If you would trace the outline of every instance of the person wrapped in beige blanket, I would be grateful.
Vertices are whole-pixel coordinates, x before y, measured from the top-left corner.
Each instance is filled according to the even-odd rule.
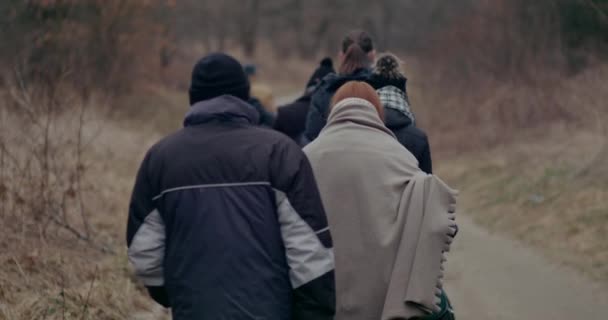
[[[383,108],[375,91],[368,84],[353,81],[342,86],[334,97],[328,122],[318,138],[304,149],[312,165],[333,234],[336,265],[337,320],[376,320],[429,318],[438,319],[454,319],[442,288],[444,254],[448,251],[457,230],[455,219],[456,192],[435,176],[426,174],[419,169],[416,158],[398,142],[393,134],[382,122]],[[437,317],[441,313],[448,316]]]

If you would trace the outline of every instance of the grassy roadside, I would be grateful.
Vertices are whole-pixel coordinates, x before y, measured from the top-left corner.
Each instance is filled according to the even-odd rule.
[[[460,212],[471,215],[477,222],[492,231],[511,235],[544,252],[553,260],[575,267],[597,281],[608,284],[608,244],[605,240],[608,229],[608,173],[605,166],[608,161],[606,154],[606,138],[599,134],[563,127],[550,128],[550,134],[543,134],[544,138],[524,137],[519,141],[506,145],[498,145],[488,150],[468,153],[454,158],[437,159],[437,173],[461,192]]]
[[[145,93],[119,102],[122,108],[117,108],[110,115],[90,114],[90,134],[98,134],[83,155],[85,167],[84,183],[91,188],[83,192],[85,206],[93,234],[93,244],[107,248],[107,252],[96,249],[91,244],[79,239],[65,229],[47,222],[8,212],[1,223],[0,244],[0,320],[61,319],[94,319],[98,320],[131,319],[137,314],[153,308],[151,301],[133,278],[126,256],[124,237],[129,197],[138,165],[147,149],[163,135],[178,128],[187,107],[182,107],[187,100],[183,94],[160,88],[145,88]],[[57,128],[72,126],[68,121],[58,120]],[[73,222],[77,226],[80,221],[74,217]]]

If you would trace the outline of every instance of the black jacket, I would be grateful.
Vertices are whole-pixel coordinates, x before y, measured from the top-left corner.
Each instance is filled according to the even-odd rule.
[[[367,81],[371,75],[371,71],[367,69],[360,69],[350,75],[346,75],[330,74],[325,77],[313,93],[311,102],[311,106],[308,112],[305,132],[306,138],[310,141],[315,140],[323,128],[326,124],[329,113],[329,107],[333,96],[340,87],[347,82],[352,81]]]
[[[305,130],[307,114],[310,108],[311,98],[311,94],[306,94],[290,104],[285,105],[278,108],[276,119],[274,125],[274,129],[285,134],[302,146],[304,144],[302,140],[304,139],[303,134]]]
[[[399,142],[411,152],[415,156],[419,163],[419,168],[423,171],[429,174],[432,174],[432,164],[430,148],[427,136],[422,130],[413,125],[411,119],[402,113],[396,110],[388,108],[385,108],[385,124],[396,136]]]
[[[160,141],[149,150],[139,170],[130,204],[127,234],[128,256],[138,275],[157,301],[172,308],[174,320],[215,319],[274,319],[281,320],[334,319],[335,301],[332,242],[325,214],[309,162],[298,146],[282,134],[252,125],[258,118],[256,111],[243,101],[231,96],[223,96],[193,105],[184,122],[184,128]]]

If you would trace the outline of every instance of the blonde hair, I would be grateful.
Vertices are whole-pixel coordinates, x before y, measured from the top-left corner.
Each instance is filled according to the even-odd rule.
[[[364,82],[360,81],[351,81],[346,83],[339,88],[335,94],[332,99],[331,107],[333,108],[336,104],[345,99],[350,98],[358,98],[363,99],[371,103],[375,108],[379,116],[383,121],[384,117],[384,109],[380,99],[378,95],[374,89],[368,84]]]

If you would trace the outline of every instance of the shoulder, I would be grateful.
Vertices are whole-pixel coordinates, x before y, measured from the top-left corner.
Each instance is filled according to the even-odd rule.
[[[152,157],[162,154],[169,151],[172,147],[180,145],[180,144],[184,138],[184,128],[180,128],[180,129],[162,138],[152,145],[148,151],[148,154]]]
[[[333,86],[340,78],[338,74],[334,73],[330,73],[323,78],[317,87],[312,94],[313,98],[330,90],[328,89]]]
[[[406,78],[389,79],[377,74],[371,74],[367,81],[373,88],[377,90],[382,89],[389,86],[397,88],[398,90],[405,91],[406,87]]]
[[[403,128],[398,131],[402,132],[407,135],[422,141],[427,141],[428,139],[427,134],[421,129],[413,125]]]
[[[393,131],[398,140],[400,144],[404,146],[411,152],[418,154],[418,152],[422,152],[423,149],[429,145],[428,138],[425,132],[414,126],[410,124],[410,126],[397,129]]]
[[[286,135],[273,130],[261,129],[265,131],[266,136],[264,137],[260,136],[260,138],[265,138],[267,143],[271,150],[270,157],[271,163],[279,164],[277,166],[273,166],[273,170],[279,170],[279,167],[291,166],[301,162],[301,161],[305,156],[300,146],[291,138]]]
[[[288,113],[292,112],[301,108],[307,108],[310,104],[310,97],[304,98],[306,97],[302,97],[292,102],[278,107],[277,110],[277,115],[279,115],[282,113]]]
[[[323,87],[325,84],[325,86],[334,82],[341,77],[336,73],[331,73],[329,74],[328,74],[322,79],[320,85],[319,83],[319,87]]]
[[[143,161],[142,165],[150,169],[149,173],[157,171],[168,158],[177,151],[182,150],[184,144],[185,136],[184,128],[182,128],[162,138],[152,145],[148,150]]]
[[[274,129],[264,127],[252,126],[246,130],[246,135],[248,136],[248,140],[255,142],[258,146],[264,145],[273,149],[285,149],[301,151],[301,148],[290,138],[284,134]]]

